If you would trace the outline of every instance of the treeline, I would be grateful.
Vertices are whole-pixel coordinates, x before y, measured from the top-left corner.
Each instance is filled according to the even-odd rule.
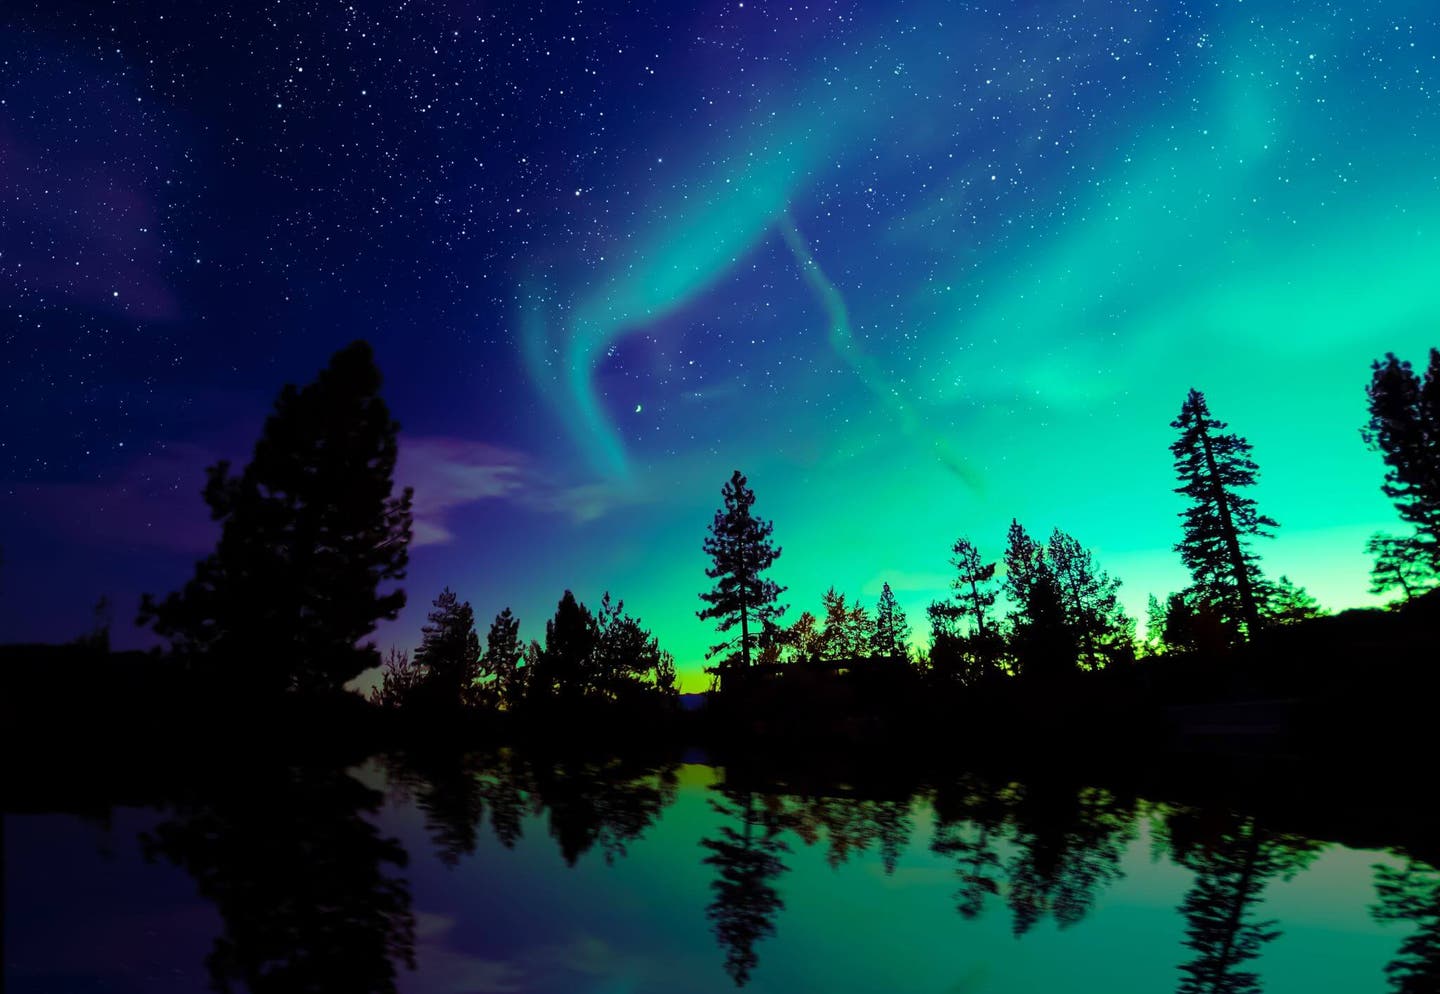
[[[546,628],[544,642],[521,643],[518,620],[507,606],[493,619],[482,652],[471,606],[446,588],[435,600],[413,659],[403,650],[391,649],[386,659],[380,684],[372,691],[370,701],[386,709],[449,713],[468,708],[516,712],[590,703],[673,706],[679,694],[673,656],[659,647],[659,641],[606,592],[598,610],[593,612],[566,590]]]
[[[1270,577],[1261,568],[1255,541],[1273,537],[1278,525],[1249,494],[1260,473],[1249,442],[1212,415],[1203,393],[1191,389],[1171,426],[1178,434],[1171,447],[1178,484],[1175,489],[1186,501],[1176,551],[1192,576],[1191,586],[1162,598],[1150,595],[1143,640],[1118,600],[1119,583],[1076,538],[1057,528],[1042,542],[1013,520],[1000,557],[987,556],[971,537],[960,536],[951,547],[952,594],[927,606],[928,650],[909,647],[909,623],[886,582],[874,612],[830,588],[818,613],[803,611],[788,627],[779,621],[788,608],[777,601],[783,589],[759,577],[781,554],[771,540],[773,524],[753,517],[754,493],[738,470],[727,485],[706,545],[715,565],[707,574],[718,581],[699,617],[718,619],[720,632],[731,636],[710,650],[720,684],[753,664],[883,661],[907,664],[941,683],[975,686],[1011,677],[1046,681],[1131,663],[1143,657],[1223,655],[1267,631],[1318,618],[1324,613],[1312,596],[1286,576]],[[1384,489],[1411,530],[1407,535],[1376,535],[1368,545],[1374,554],[1373,593],[1400,590],[1408,602],[1440,583],[1440,351],[1433,350],[1424,378],[1392,354],[1374,364],[1368,394],[1371,419],[1361,432],[1387,465]]]
[[[771,522],[754,514],[755,492],[738,469],[726,484],[703,546],[711,562],[697,617],[715,623],[718,639],[707,655],[717,690],[791,664],[896,666],[946,685],[967,687],[1016,679],[1025,684],[1123,667],[1143,657],[1222,655],[1270,630],[1315,618],[1322,612],[1302,587],[1263,572],[1256,546],[1279,527],[1250,496],[1259,474],[1250,443],[1212,415],[1202,392],[1191,390],[1172,424],[1176,491],[1185,499],[1176,551],[1193,578],[1189,588],[1150,601],[1144,639],[1118,600],[1119,583],[1077,538],[1059,529],[1041,539],[1014,520],[998,556],[965,535],[953,543],[951,594],[927,606],[928,639],[922,649],[887,582],[873,608],[832,589],[787,625],[782,587],[767,575],[781,555]],[[142,601],[139,621],[169,640],[175,658],[192,670],[231,664],[237,696],[334,694],[380,659],[369,637],[380,620],[394,620],[401,609],[413,520],[411,491],[393,486],[399,431],[380,395],[381,378],[368,345],[359,341],[338,352],[311,385],[283,388],[247,466],[236,474],[225,461],[209,468],[204,498],[222,529],[218,545],[179,592]],[[540,640],[522,641],[518,620],[507,607],[493,619],[482,646],[472,607],[447,588],[437,596],[415,653],[392,649],[373,699],[384,708],[418,712],[533,711],[599,704],[672,709],[678,696],[675,663],[650,630],[607,593],[594,610],[566,591]],[[1409,531],[1372,538],[1374,590],[1417,598],[1440,583],[1440,350],[1433,350],[1424,376],[1391,354],[1373,365],[1363,436],[1385,463],[1383,487]]]

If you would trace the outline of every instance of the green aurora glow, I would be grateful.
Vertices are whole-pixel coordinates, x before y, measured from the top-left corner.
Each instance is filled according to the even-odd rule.
[[[1177,537],[1167,426],[1191,384],[1206,391],[1217,414],[1254,442],[1263,477],[1258,499],[1284,526],[1262,549],[1268,573],[1289,575],[1334,609],[1368,602],[1364,538],[1394,519],[1379,491],[1380,461],[1358,439],[1368,362],[1388,350],[1418,356],[1440,328],[1440,193],[1437,188],[1435,36],[1399,26],[1424,12],[1422,4],[1386,4],[1355,21],[1237,3],[1193,36],[1136,40],[1139,49],[1187,45],[1189,78],[1124,113],[1096,116],[1090,138],[1056,171],[1051,140],[1065,122],[1054,113],[992,167],[955,132],[921,126],[934,102],[903,81],[908,72],[937,87],[954,66],[923,34],[879,29],[850,67],[897,59],[905,71],[855,73],[843,99],[822,97],[845,72],[820,54],[811,78],[771,95],[789,109],[729,124],[726,155],[709,142],[692,177],[645,201],[609,275],[550,288],[550,320],[533,311],[541,290],[528,287],[527,364],[597,470],[645,505],[645,529],[573,581],[587,597],[604,587],[622,592],[681,658],[688,688],[696,689],[706,631],[691,620],[702,579],[698,541],[731,463],[747,471],[786,551],[775,570],[797,614],[831,585],[871,600],[888,579],[919,630],[924,603],[944,593],[948,544],[965,533],[996,557],[1012,515],[1040,534],[1059,525],[1096,549],[1104,565],[1124,579],[1127,606],[1142,619],[1145,595],[1179,589],[1187,580],[1170,548]],[[759,320],[757,333],[796,343],[806,367],[783,374],[785,398],[761,393],[742,414],[716,413],[745,428],[698,451],[654,451],[605,374],[627,337],[673,335],[708,309],[726,313],[746,268],[773,272],[776,321]],[[825,170],[851,170],[877,147],[934,173],[890,215],[834,233]],[[1013,91],[1070,85],[1107,52],[1101,45],[1037,67],[1029,84],[1006,79]],[[1363,69],[1379,46],[1391,46],[1388,80]],[[1027,169],[1059,174],[1018,185]]]

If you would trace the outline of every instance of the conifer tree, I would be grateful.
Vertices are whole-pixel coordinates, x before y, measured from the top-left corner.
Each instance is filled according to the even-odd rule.
[[[236,476],[226,460],[208,468],[204,498],[222,529],[216,551],[198,563],[192,580],[160,602],[146,595],[138,618],[186,655],[215,657],[242,664],[235,682],[258,691],[332,692],[379,661],[373,644],[364,642],[379,620],[394,620],[406,601],[403,590],[381,586],[404,578],[412,526],[411,491],[393,492],[398,429],[379,393],[381,378],[368,343],[358,341],[336,353],[314,382],[302,388],[289,384],[280,393],[247,466]]]
[[[1181,513],[1183,538],[1176,548],[1193,577],[1197,589],[1213,600],[1227,606],[1233,628],[1251,635],[1260,628],[1261,616],[1257,587],[1261,580],[1257,557],[1247,546],[1253,537],[1272,537],[1276,521],[1259,513],[1255,501],[1242,492],[1255,484],[1259,469],[1251,457],[1252,445],[1239,435],[1225,432],[1227,425],[1212,418],[1202,392],[1191,389],[1173,426],[1181,435],[1171,446],[1180,485],[1175,491],[1188,499],[1190,505]]]
[[[1044,546],[1034,540],[1017,521],[1013,520],[1008,533],[1004,561],[1006,568],[1004,591],[1015,609],[1011,616],[1012,646],[1022,677],[1046,678],[1064,673],[1074,667],[1077,653],[1072,629],[1067,620],[1063,593]]]
[[[524,648],[519,636],[519,621],[507,606],[494,619],[487,635],[485,652],[481,662],[482,677],[491,682],[493,702],[504,709],[514,709],[524,698],[524,669],[520,666],[524,655]]]
[[[851,607],[846,619],[845,631],[846,637],[846,657],[854,659],[865,658],[869,656],[874,635],[874,622],[867,609],[857,599]]]
[[[785,629],[783,639],[786,646],[791,650],[796,661],[812,661],[820,658],[824,650],[824,634],[818,619],[812,612],[803,611],[792,625]]]
[[[1003,641],[996,625],[989,615],[997,596],[993,586],[996,564],[984,562],[977,547],[963,536],[954,543],[950,562],[957,572],[951,583],[954,593],[951,599],[933,602],[927,609],[931,630],[930,667],[937,675],[972,684],[994,672],[1003,650]]]
[[[1287,576],[1282,575],[1275,581],[1263,581],[1258,592],[1261,602],[1261,614],[1268,624],[1286,625],[1321,617],[1326,613],[1306,589],[1293,583]]]
[[[674,701],[678,698],[680,690],[678,675],[673,656],[669,651],[661,650],[656,657],[654,669],[653,686],[656,693],[664,700]]]
[[[1369,539],[1366,550],[1374,559],[1371,575],[1371,593],[1381,595],[1398,588],[1407,601],[1435,586],[1440,580],[1440,574],[1432,567],[1427,550],[1411,538],[1403,538],[1377,533]]]
[[[995,576],[996,562],[985,563],[977,546],[962,536],[953,544],[951,564],[957,569],[957,574],[952,580],[956,601],[963,617],[968,618],[973,627],[973,633],[983,638],[987,635],[987,612],[993,607],[997,595],[991,585]]]
[[[828,659],[838,659],[849,655],[849,637],[850,607],[844,594],[838,592],[832,585],[822,597],[822,605],[824,613],[824,623],[821,635],[821,657]]]
[[[369,700],[372,704],[387,709],[401,709],[413,702],[424,677],[424,671],[413,663],[408,652],[392,646],[383,662],[380,683],[372,688]]]
[[[1034,540],[1017,520],[1013,519],[1007,533],[1007,543],[1004,557],[1005,575],[1002,583],[1003,591],[1011,604],[1023,610],[1030,598],[1032,589],[1044,569],[1045,555],[1043,546]]]
[[[571,591],[566,590],[558,604],[554,617],[546,623],[544,647],[539,653],[528,688],[529,699],[539,702],[558,700],[573,702],[585,696],[587,688],[587,665],[594,650],[597,635],[595,618],[589,610],[577,600]]]
[[[824,630],[820,633],[821,655],[825,658],[839,660],[863,658],[869,655],[874,635],[874,623],[865,607],[857,601],[849,602],[844,594],[838,593],[832,585],[822,599],[825,616]]]
[[[907,657],[910,631],[908,621],[889,584],[885,581],[876,608],[873,633],[871,641],[871,653],[880,659],[892,661],[904,661]]]
[[[1061,594],[1067,622],[1072,631],[1082,667],[1089,670],[1099,669],[1110,663],[1134,659],[1134,625],[1118,602],[1119,580],[1111,577],[1095,563],[1092,553],[1071,536],[1056,528],[1049,539],[1046,554]]]
[[[711,647],[707,659],[725,652],[716,669],[721,676],[735,668],[748,669],[766,625],[775,623],[785,610],[776,600],[785,589],[763,575],[783,551],[772,543],[773,524],[751,514],[755,496],[743,474],[737,469],[722,490],[723,506],[716,512],[702,549],[713,560],[705,575],[716,582],[712,589],[699,595],[707,606],[696,614],[700,620],[715,620],[721,635],[738,627],[740,632]]]
[[[596,615],[596,638],[590,667],[591,675],[588,682],[597,696],[607,699],[617,699],[637,695],[650,677],[660,669],[662,653],[657,640],[637,619],[625,614],[622,601],[613,601],[607,591]]]
[[[1145,635],[1142,648],[1144,656],[1151,657],[1160,655],[1165,647],[1163,635],[1166,622],[1166,610],[1157,596],[1152,593],[1147,596]]]
[[[1387,470],[1381,491],[1392,500],[1401,519],[1413,527],[1411,536],[1389,539],[1371,552],[1385,553],[1389,560],[1383,567],[1377,562],[1378,575],[1388,578],[1386,588],[1398,585],[1401,568],[1407,579],[1418,574],[1425,581],[1440,575],[1440,349],[1431,349],[1429,366],[1422,379],[1408,363],[1391,354],[1372,365],[1372,379],[1367,389],[1370,419],[1361,434],[1367,444],[1382,455]]]
[[[430,705],[447,708],[458,706],[470,698],[470,686],[478,675],[479,641],[474,625],[473,610],[468,602],[460,602],[457,595],[446,586],[434,600],[427,624],[423,626],[421,644],[415,653],[414,662],[426,670],[425,683]]]

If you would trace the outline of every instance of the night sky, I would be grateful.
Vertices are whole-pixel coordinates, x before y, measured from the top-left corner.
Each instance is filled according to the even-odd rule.
[[[115,601],[117,646],[150,644],[130,623],[139,593],[177,588],[216,536],[199,495],[207,462],[245,458],[280,385],[310,380],[335,349],[361,336],[373,342],[402,431],[400,480],[417,488],[409,608],[377,640],[412,646],[432,596],[448,583],[487,620],[508,603],[534,638],[566,586],[592,605],[609,588],[677,654],[686,690],[702,689],[701,539],[732,468],[745,470],[785,552],[773,571],[795,616],[831,586],[871,602],[888,579],[919,630],[925,604],[946,590],[948,546],[962,533],[998,557],[1011,516],[1042,536],[1058,524],[1094,549],[1139,617],[1147,595],[1182,588],[1169,426],[1190,386],[1206,391],[1212,411],[1255,444],[1261,509],[1283,525],[1260,549],[1268,575],[1288,574],[1332,609],[1369,603],[1365,538],[1396,521],[1380,491],[1381,461],[1360,442],[1369,362],[1390,350],[1419,361],[1440,336],[1440,16],[1431,0],[1365,2],[742,3],[210,2],[79,4],[14,0],[0,8],[0,556],[0,640],[65,640],[85,630],[100,594]]]

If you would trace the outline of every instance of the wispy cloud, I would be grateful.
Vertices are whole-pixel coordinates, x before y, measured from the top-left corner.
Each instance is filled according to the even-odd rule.
[[[71,539],[88,543],[156,548],[199,555],[213,547],[219,532],[202,499],[206,467],[224,457],[217,450],[190,444],[164,445],[95,481],[10,484],[9,491],[36,521]],[[570,483],[552,476],[525,453],[479,441],[444,437],[402,437],[396,475],[397,485],[414,487],[414,546],[439,545],[456,539],[448,521],[457,510],[488,501],[497,501],[583,523],[597,520],[619,507],[642,502],[643,495],[635,486],[604,481]]]
[[[487,500],[513,498],[525,492],[530,471],[527,460],[522,454],[482,442],[440,437],[402,438],[396,471],[397,483],[414,488],[414,545],[443,544],[454,538],[446,523],[447,514],[457,508]]]
[[[415,546],[447,543],[455,538],[447,523],[450,514],[463,507],[487,501],[502,501],[540,512],[558,514],[582,523],[599,519],[618,507],[643,502],[642,490],[633,484],[610,481],[569,482],[556,478],[525,453],[479,441],[447,437],[402,437],[396,482],[414,488]]]

